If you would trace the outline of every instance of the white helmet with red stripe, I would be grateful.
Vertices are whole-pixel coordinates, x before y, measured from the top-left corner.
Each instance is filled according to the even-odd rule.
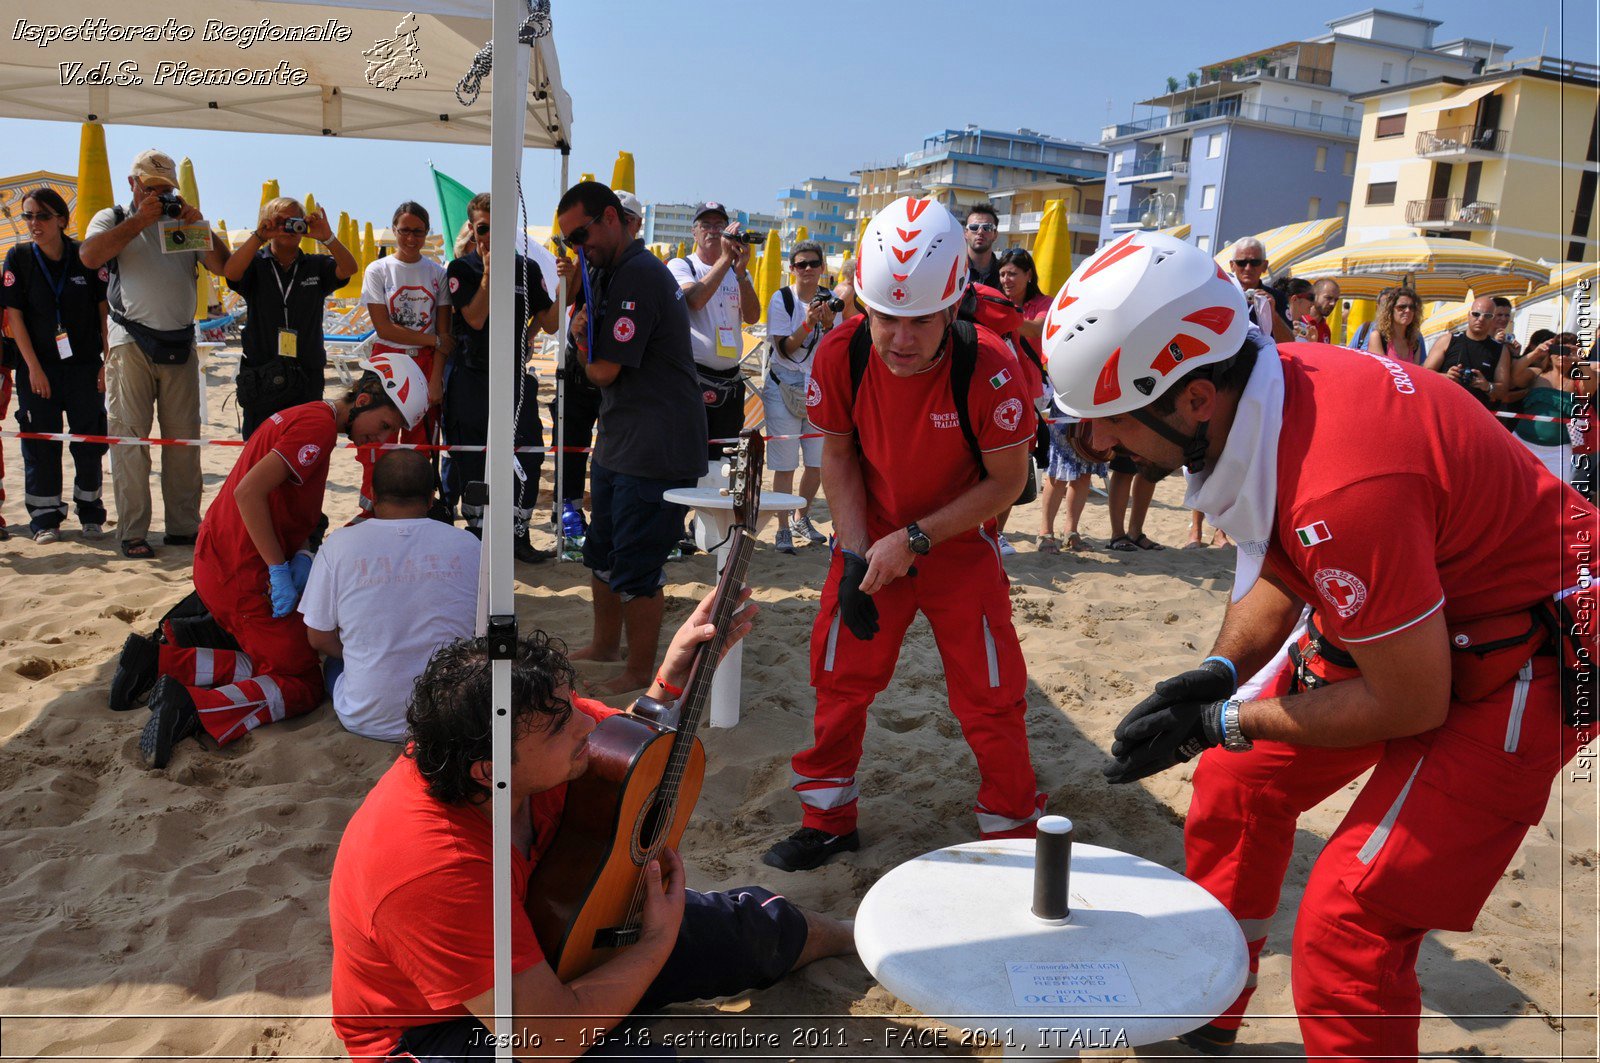
[[[380,378],[386,396],[402,415],[408,428],[415,428],[423,419],[428,409],[428,380],[413,357],[404,355],[379,353],[360,360],[359,366],[376,374]]]
[[[1159,232],[1133,232],[1098,251],[1075,270],[1054,299],[1044,327],[1043,338],[1057,406],[1076,417],[1091,418],[1121,414],[1144,407],[1195,367],[1227,360],[1240,352],[1250,324],[1242,291],[1205,251]]]
[[[855,292],[864,304],[882,314],[899,317],[915,317],[933,313],[955,304],[966,290],[968,278],[967,251],[960,225],[945,207],[933,200],[903,197],[886,206],[866,225],[856,257]]]

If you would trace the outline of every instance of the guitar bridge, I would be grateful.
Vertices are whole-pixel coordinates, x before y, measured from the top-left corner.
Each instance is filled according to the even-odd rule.
[[[611,949],[619,948],[636,943],[641,935],[641,927],[636,925],[604,928],[596,932],[592,946],[597,949],[607,948]]]

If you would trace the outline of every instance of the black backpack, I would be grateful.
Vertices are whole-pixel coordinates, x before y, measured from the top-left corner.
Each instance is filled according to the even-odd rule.
[[[958,319],[950,327],[954,341],[951,357],[950,380],[959,426],[977,465],[980,480],[988,478],[982,450],[970,422],[968,399],[971,381],[977,362],[978,340],[976,326],[970,321]],[[849,351],[852,403],[858,394],[871,354],[871,335],[867,322],[863,321],[850,338]]]

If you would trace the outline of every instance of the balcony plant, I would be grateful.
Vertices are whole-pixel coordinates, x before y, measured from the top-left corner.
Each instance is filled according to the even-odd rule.
[[[1175,93],[1180,87],[1180,82],[1174,77],[1168,76],[1166,79],[1167,93]]]
[[[1199,76],[1197,72],[1192,71],[1187,74],[1187,81],[1188,85],[1191,89],[1196,87],[1199,81]]]

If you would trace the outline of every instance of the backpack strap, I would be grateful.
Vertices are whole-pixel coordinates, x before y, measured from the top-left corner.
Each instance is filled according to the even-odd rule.
[[[978,344],[977,329],[971,322],[959,319],[951,325],[953,345],[950,373],[951,390],[955,403],[959,426],[977,465],[980,480],[988,478],[982,451],[971,423],[968,402],[971,381],[976,367]],[[852,405],[859,392],[871,354],[871,338],[869,324],[864,321],[851,336],[849,353]]]
[[[786,314],[792,317],[795,311],[795,296],[790,286],[786,285],[780,288],[780,295],[783,302]]]

